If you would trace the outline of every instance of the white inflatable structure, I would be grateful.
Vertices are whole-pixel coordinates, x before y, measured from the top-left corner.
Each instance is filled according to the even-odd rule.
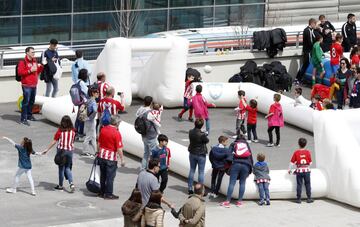
[[[281,102],[283,107],[285,121],[307,130],[314,131],[315,139],[315,158],[318,168],[311,171],[312,191],[313,197],[328,197],[360,208],[360,182],[358,182],[360,172],[357,167],[360,148],[359,144],[360,134],[357,128],[360,110],[326,111],[317,112],[305,106],[294,106],[294,100],[283,95]],[[166,106],[178,106],[181,100],[185,67],[176,68],[181,71],[173,74],[166,74],[169,78],[164,78],[166,69],[170,67],[160,60],[163,54],[171,57],[166,60],[167,64],[173,64],[174,58],[171,46],[159,45],[165,52],[155,55],[155,59],[148,59],[147,71],[151,66],[154,74],[146,74],[147,78],[141,74],[141,82],[134,86],[129,69],[123,71],[129,77],[123,80],[124,75],[119,76],[119,71],[113,71],[114,62],[120,62],[124,57],[126,64],[130,64],[129,58],[117,55],[120,58],[114,58],[115,52],[130,54],[129,44],[141,43],[146,50],[145,40],[127,40],[122,38],[109,40],[97,63],[96,71],[105,71],[111,84],[115,83],[116,88],[125,91],[129,94],[133,93],[132,89],[137,86],[139,96],[152,95]],[[272,102],[274,92],[252,83],[229,84],[223,83],[203,83],[203,93],[209,102],[213,102],[220,106],[238,106],[237,93],[239,88],[245,91],[249,99],[258,98],[258,110],[266,114]],[[63,115],[69,115],[75,118],[75,113],[72,113],[73,107],[69,96],[52,99],[37,96],[37,102],[43,104],[42,113],[48,119],[58,124]],[[270,173],[272,180],[270,186],[271,198],[286,199],[296,197],[296,186],[295,177],[287,174],[286,170],[275,170]],[[139,157],[143,156],[143,146],[141,137],[130,124],[122,122],[119,129],[123,138],[124,150]],[[187,147],[170,141],[169,146],[172,151],[171,170],[185,177],[188,176],[189,167]],[[187,54],[178,46],[187,43],[179,38],[175,39],[171,37],[160,42],[169,45],[174,45],[175,53],[184,55],[176,58],[181,60],[181,65]],[[247,181],[245,197],[251,199],[259,197],[251,175]],[[207,161],[205,172],[205,185],[210,186],[211,164]],[[226,194],[228,184],[228,177],[224,177],[221,192]],[[238,189],[236,185],[234,197],[237,197]],[[163,69],[164,75],[156,73]],[[128,49],[122,52],[122,48]],[[108,52],[110,56],[104,55]]]

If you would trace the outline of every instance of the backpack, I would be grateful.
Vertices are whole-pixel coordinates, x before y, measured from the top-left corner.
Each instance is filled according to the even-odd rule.
[[[85,100],[85,98],[80,86],[80,81],[72,85],[69,92],[72,100],[73,105],[75,106],[79,106],[83,104]]]
[[[110,105],[106,103],[104,103],[105,108],[102,114],[101,119],[101,123],[104,127],[105,126],[110,124],[111,117],[110,108],[109,110],[110,106]]]
[[[234,74],[228,81],[230,83],[237,83],[242,82],[242,78],[240,74],[241,73],[236,73],[238,74]]]
[[[140,134],[144,136],[145,134],[146,136],[147,130],[146,117],[149,112],[148,110],[147,112],[140,116],[136,118],[134,125],[135,130]]]
[[[83,122],[87,120],[88,114],[88,110],[87,105],[88,104],[85,103],[81,104],[78,110],[78,120]]]
[[[20,61],[16,64],[15,71],[15,77],[16,81],[21,82],[21,77],[18,72],[18,68]]]
[[[237,141],[239,142],[235,142],[234,147],[234,151],[233,153],[235,158],[246,158],[250,156],[251,154],[250,150],[249,150],[248,146],[245,142]]]

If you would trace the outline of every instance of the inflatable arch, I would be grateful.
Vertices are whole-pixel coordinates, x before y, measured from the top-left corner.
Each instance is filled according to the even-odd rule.
[[[360,208],[360,172],[356,166],[360,153],[360,134],[357,128],[360,110],[328,111],[317,112],[306,106],[294,106],[295,101],[290,98],[283,96],[281,101],[284,111],[285,121],[304,129],[314,132],[315,140],[315,157],[318,169],[312,169],[312,191],[313,197],[326,197],[355,206]],[[99,56],[96,66],[97,71],[106,71],[109,81],[117,86],[128,94],[133,93],[134,89],[138,89],[134,95],[141,97],[152,95],[160,102],[169,107],[181,105],[182,92],[183,83],[186,61],[187,50],[179,47],[187,42],[179,38],[169,37],[161,40],[161,43],[165,43],[171,46],[162,46],[165,50],[156,56],[154,60],[149,59],[146,68],[153,68],[152,74],[142,74],[140,82],[134,86],[134,81],[131,77],[131,71],[129,67],[119,76],[120,71],[112,71],[112,67],[124,57],[114,58],[116,52],[130,54],[129,43],[142,43],[144,48],[148,46],[144,42],[153,43],[153,40],[136,39],[130,40],[120,38],[108,40],[103,52]],[[249,98],[259,98],[258,107],[260,112],[266,113],[273,100],[272,99],[274,92],[252,83],[229,84],[225,83],[203,83],[204,88],[203,93],[206,98],[220,106],[236,106],[238,101],[236,95],[239,88],[244,89]],[[72,111],[73,107],[69,96],[58,97],[54,99],[37,96],[37,103],[43,104],[42,111],[43,115],[52,122],[59,124],[62,116],[68,114],[75,120],[75,115]],[[296,192],[296,186],[295,177],[289,175],[286,170],[273,170],[270,175],[272,179],[270,187],[271,198],[284,199],[295,198]],[[123,136],[124,149],[128,152],[142,158],[143,152],[143,146],[141,137],[129,123],[121,122],[119,130]],[[172,150],[172,163],[170,169],[187,178],[189,167],[187,147],[169,140],[169,146]],[[171,64],[175,57],[175,53],[183,56],[176,56],[176,59],[182,59],[179,66],[173,74],[157,73],[159,69],[168,69],[170,66],[159,66],[166,63]],[[251,175],[246,186],[245,198],[252,199],[259,197]],[[210,186],[211,164],[207,161],[205,172],[205,185]],[[227,190],[228,177],[225,176],[220,191],[225,194]],[[126,57],[126,64],[130,64],[130,57]],[[171,43],[176,51],[172,52]],[[161,55],[167,56],[166,60]],[[239,196],[235,192],[234,197]],[[238,191],[235,187],[234,192]]]

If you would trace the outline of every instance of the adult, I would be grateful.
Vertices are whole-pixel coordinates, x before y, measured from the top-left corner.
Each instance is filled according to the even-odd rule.
[[[80,50],[76,50],[75,53],[76,59],[72,65],[71,69],[72,73],[72,80],[74,84],[77,83],[78,79],[79,71],[82,69],[86,69],[88,73],[90,79],[91,73],[91,68],[89,64],[86,60],[83,59],[83,52]]]
[[[79,83],[82,95],[86,100],[85,101],[89,98],[88,95],[88,79],[89,81],[88,73],[87,69],[81,69],[80,72],[79,70],[78,79],[76,83]],[[79,120],[77,116],[75,123],[76,135],[76,140],[83,141],[84,136],[84,122]]]
[[[197,183],[194,187],[194,194],[191,195],[181,209],[179,215],[180,225],[184,227],[204,227],[205,225],[205,202],[203,198],[205,190],[204,185],[199,183]]]
[[[297,74],[296,79],[297,82],[301,82],[303,79],[305,73],[310,63],[310,54],[312,50],[313,45],[315,41],[314,29],[316,28],[316,21],[314,18],[310,18],[312,19],[309,19],[308,26],[304,29],[303,34],[303,39],[302,58],[302,65]]]
[[[204,119],[196,119],[194,123],[194,128],[189,131],[189,137],[190,143],[188,147],[189,155],[190,169],[188,177],[188,191],[189,195],[193,194],[193,186],[194,176],[197,166],[198,168],[198,183],[204,184],[204,172],[206,160],[207,151],[207,147],[206,145],[209,141],[207,135],[201,130],[204,124]]]
[[[43,53],[41,57],[41,61],[44,66],[43,78],[46,84],[46,90],[45,95],[46,97],[50,97],[50,93],[51,93],[51,97],[56,97],[58,90],[58,80],[54,78],[54,74],[56,73],[56,69],[55,62],[59,62],[57,63],[60,64],[60,61],[59,56],[57,50],[58,41],[55,39],[51,39],[50,42],[49,48],[45,51]]]
[[[105,98],[106,94],[107,91],[110,86],[106,81],[106,77],[105,73],[101,72],[100,71],[97,75],[97,85],[99,92],[99,98],[100,100],[104,98]]]
[[[357,65],[356,72],[357,76],[354,82],[352,90],[350,94],[349,101],[349,106],[353,108],[360,108],[360,67],[358,66]]]
[[[144,213],[141,220],[141,226],[144,227],[149,227],[147,226],[156,227],[163,227],[164,225],[164,217],[165,211],[161,206],[162,197],[162,193],[158,190],[157,191],[153,191],[150,196],[149,201],[144,209]]]
[[[332,33],[335,32],[335,27],[327,20],[326,19],[325,15],[321,15],[319,16],[320,26],[320,30],[323,37],[323,42],[321,46],[323,51],[326,52],[328,52],[329,51],[332,44]]]
[[[150,154],[151,151],[156,148],[157,144],[157,140],[158,132],[156,129],[154,121],[156,120],[152,118],[151,118],[149,113],[152,111],[152,105],[153,99],[151,96],[147,96],[145,97],[144,98],[144,105],[139,108],[136,113],[136,117],[141,117],[145,119],[146,125],[146,134],[142,135],[142,139],[144,146],[144,153],[142,161],[141,166],[142,169],[146,169],[149,160]]]
[[[337,108],[340,109],[342,109],[345,101],[344,92],[346,84],[346,80],[352,76],[352,72],[350,69],[351,66],[348,59],[346,58],[342,58],[340,62],[340,67],[335,76],[335,78],[336,82],[339,87],[339,88],[336,93],[337,104]]]
[[[146,170],[142,170],[139,174],[137,180],[136,187],[140,190],[142,198],[142,207],[146,206],[149,200],[150,196],[153,191],[159,190],[160,186],[157,176],[156,176],[160,169],[160,163],[158,159],[150,159],[148,163],[148,169]],[[163,198],[162,197],[162,201],[170,207],[173,206]]]
[[[357,75],[356,71],[357,67],[355,65],[351,65],[351,69],[350,67],[351,72],[352,72],[350,77],[348,78],[347,78],[344,91],[345,103],[349,105],[350,109],[352,106],[350,104],[350,97],[351,93],[353,90],[353,86],[355,81],[357,77]]]
[[[32,114],[32,108],[35,101],[37,85],[38,81],[38,75],[43,71],[43,66],[37,63],[35,56],[35,51],[33,47],[27,47],[25,50],[25,58],[18,63],[18,75],[21,76],[21,82],[23,94],[22,109],[20,123],[29,126],[28,120],[32,121],[36,120]]]
[[[135,188],[132,192],[132,193],[129,199],[124,203],[122,207],[122,211],[124,218],[124,227],[141,227],[141,223],[142,211],[141,206],[142,208],[142,201],[141,194],[139,190]]]
[[[351,48],[355,45],[357,45],[357,39],[356,22],[356,18],[354,14],[350,13],[347,17],[347,22],[343,24],[342,28],[342,32],[343,40],[342,45],[344,49],[344,52],[350,52]]]
[[[100,179],[101,191],[99,195],[105,199],[113,200],[119,198],[118,196],[113,194],[113,184],[116,174],[117,167],[118,163],[118,155],[120,156],[121,166],[125,166],[125,164],[122,147],[123,148],[122,138],[118,128],[121,121],[119,116],[116,115],[111,117],[110,124],[101,128],[98,141],[98,156],[100,167]]]
[[[83,145],[83,151],[82,155],[89,156],[95,156],[93,155],[97,153],[96,130],[96,123],[95,118],[97,114],[97,109],[96,98],[98,98],[99,94],[98,89],[94,87],[90,87],[89,90],[89,98],[86,104],[87,108],[86,115],[87,113],[87,117],[86,120],[82,123],[84,123],[84,128],[85,137]],[[93,152],[89,152],[92,148]]]
[[[124,103],[125,103],[123,94],[120,95],[121,100],[119,101],[114,99],[115,91],[116,90],[112,87],[111,88],[110,86],[106,92],[106,97],[101,100],[100,101],[98,105],[98,115],[100,120],[105,109],[108,108],[110,113],[112,116],[117,114],[120,112],[125,110]]]
[[[246,140],[243,135],[239,135],[235,142],[230,145],[230,151],[233,155],[230,160],[232,163],[230,170],[230,178],[227,193],[227,197],[226,201],[222,202],[221,205],[229,209],[231,199],[236,181],[239,180],[239,188],[238,201],[236,202],[236,206],[241,206],[243,197],[245,190],[246,179],[252,171],[253,161],[251,150]]]

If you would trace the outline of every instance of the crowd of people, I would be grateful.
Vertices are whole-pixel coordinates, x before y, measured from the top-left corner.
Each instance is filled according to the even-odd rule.
[[[178,115],[178,120],[182,121],[185,112],[189,111],[188,121],[194,122],[194,128],[189,130],[189,171],[187,186],[189,198],[179,210],[164,196],[167,187],[172,148],[168,146],[169,137],[161,133],[161,116],[164,108],[149,96],[144,97],[144,104],[136,112],[135,129],[141,134],[144,150],[139,173],[130,197],[122,206],[125,226],[164,226],[164,210],[160,204],[164,203],[169,207],[174,217],[179,219],[180,226],[205,226],[205,196],[217,198],[225,174],[229,175],[228,187],[225,200],[219,204],[229,209],[235,185],[239,180],[239,193],[235,205],[241,207],[247,179],[252,172],[259,192],[259,206],[270,205],[270,166],[264,154],[258,154],[254,163],[250,144],[259,142],[257,134],[257,104],[262,100],[252,99],[248,102],[244,90],[238,90],[239,105],[235,108],[236,116],[234,141],[229,145],[229,138],[223,135],[218,138],[218,143],[208,151],[209,136],[211,131],[208,107],[216,107],[214,103],[209,103],[202,95],[202,85],[192,86],[196,75],[186,74],[183,108]],[[60,125],[47,149],[42,152],[33,152],[31,139],[26,137],[18,143],[4,136],[18,151],[19,159],[13,186],[7,189],[7,193],[16,193],[20,176],[26,172],[31,188],[31,195],[36,195],[31,172],[31,155],[45,155],[56,145],[55,162],[58,166],[58,182],[54,189],[64,190],[64,179],[68,180],[70,192],[74,193],[76,189],[72,174],[74,147],[76,141],[83,142],[82,155],[95,158],[100,166],[100,190],[98,196],[107,200],[115,200],[120,198],[114,194],[114,184],[119,160],[121,166],[125,166],[122,137],[119,128],[121,121],[119,114],[125,110],[124,94],[118,91],[119,98],[115,98],[115,89],[107,82],[105,73],[98,73],[96,82],[90,83],[91,70],[81,51],[76,50],[76,60],[71,68],[73,85],[69,88],[73,103],[78,109],[75,125],[69,116],[63,116]],[[334,90],[337,98],[338,110],[347,104],[354,108],[360,108],[360,82],[359,51],[356,41],[355,15],[349,13],[348,18],[342,29],[342,34],[336,34],[334,43],[332,39],[336,28],[321,14],[319,20],[309,19],[309,26],[303,31],[303,64],[297,75],[297,80],[301,81],[311,59],[314,66],[313,85],[316,81],[315,75],[319,72],[321,80],[325,74],[322,59],[323,52],[330,51]],[[36,121],[32,114],[32,107],[35,100],[38,77],[46,82],[46,96],[56,97],[58,90],[58,78],[54,78],[60,59],[56,49],[58,42],[52,38],[48,49],[42,53],[41,63],[37,63],[33,46],[25,49],[25,59],[19,62],[17,69],[20,76],[24,99],[22,103],[21,124],[29,126],[29,121]],[[307,202],[312,203],[310,179],[311,152],[306,149],[307,141],[303,137],[298,140],[299,149],[294,152],[290,162],[288,172],[296,175],[297,188],[296,193],[297,203],[301,203],[303,182],[306,188]],[[280,101],[282,95],[277,93],[273,97],[274,101],[265,117],[268,122],[268,140],[267,147],[280,147],[280,128],[284,126],[284,115]],[[310,107],[318,110],[334,108],[331,100],[325,100],[315,93]],[[209,193],[205,191],[204,180],[207,155],[212,167],[211,182]],[[295,87],[295,105],[304,104],[301,87]],[[344,51],[351,51],[350,61],[342,55]],[[193,184],[196,168],[198,172],[197,183]],[[276,141],[272,138],[275,129]]]

